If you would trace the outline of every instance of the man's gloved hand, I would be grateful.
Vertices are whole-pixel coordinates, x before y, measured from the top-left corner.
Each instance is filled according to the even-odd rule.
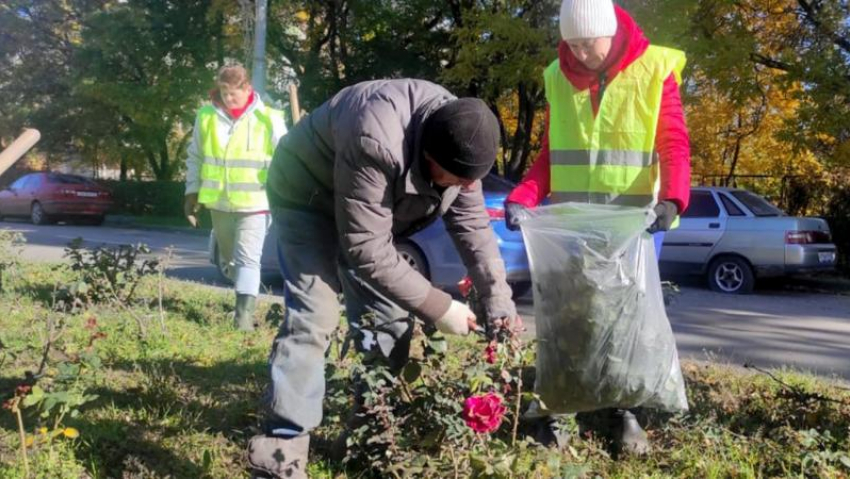
[[[476,329],[476,317],[472,310],[464,303],[454,300],[453,299],[449,309],[443,316],[434,323],[439,332],[446,334],[460,335],[464,336],[468,334],[471,329]]]
[[[678,213],[678,208],[674,202],[663,200],[658,203],[654,208],[654,211],[657,217],[653,224],[646,231],[651,234],[661,231],[668,231],[672,225]]]
[[[516,231],[520,229],[519,221],[519,217],[522,211],[526,210],[526,207],[518,203],[512,202],[506,202],[504,206],[505,214],[505,219],[507,228],[512,231]]]
[[[506,317],[493,319],[488,322],[487,333],[488,339],[495,340],[498,342],[503,342],[525,331],[522,318],[518,315],[513,318]]]
[[[197,215],[199,208],[198,200],[198,196],[197,192],[192,194],[187,194],[184,199],[184,214],[190,224],[194,228],[198,228],[199,226]]]

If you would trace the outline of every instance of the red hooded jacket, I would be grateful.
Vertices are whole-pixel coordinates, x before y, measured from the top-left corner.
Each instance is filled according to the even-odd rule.
[[[675,202],[681,214],[688,206],[690,189],[690,146],[681,99],[675,75],[671,74],[664,83],[655,144],[660,163],[660,184],[659,200],[667,200]],[[642,55],[650,44],[640,28],[624,9],[615,6],[618,23],[618,28],[612,42],[612,48],[603,66],[608,82]],[[549,117],[547,109],[546,130],[541,151],[521,183],[511,192],[506,201],[533,207],[541,203],[550,193]],[[566,42],[561,41],[558,50],[561,71],[576,90],[590,90],[594,114],[599,111],[599,74],[587,69],[572,53]]]

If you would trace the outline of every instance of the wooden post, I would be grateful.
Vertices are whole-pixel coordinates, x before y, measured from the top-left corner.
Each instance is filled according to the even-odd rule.
[[[290,103],[292,112],[293,126],[299,122],[301,117],[301,112],[299,103],[298,96],[297,86],[292,82],[289,86]]]
[[[0,153],[0,174],[3,173],[32,148],[40,139],[40,131],[33,129],[25,129],[23,133],[8,147]]]

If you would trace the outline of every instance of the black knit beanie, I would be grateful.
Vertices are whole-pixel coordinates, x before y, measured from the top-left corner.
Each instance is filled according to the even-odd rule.
[[[458,177],[471,180],[483,178],[490,170],[494,164],[499,144],[499,126],[496,117],[482,100],[475,98],[462,98],[448,102],[434,112],[425,120],[422,139],[422,148],[444,169]]]

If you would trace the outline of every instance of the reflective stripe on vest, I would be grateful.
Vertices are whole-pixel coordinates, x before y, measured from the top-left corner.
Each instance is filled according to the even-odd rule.
[[[575,201],[647,207],[655,203],[660,185],[659,169],[654,147],[664,82],[673,72],[678,82],[685,63],[684,52],[661,47],[650,46],[644,54],[624,70],[618,73],[606,88],[596,117],[593,113],[589,90],[576,91],[562,73],[557,59],[544,72],[547,101],[550,109],[549,137],[552,201]]]
[[[221,119],[213,106],[205,106],[199,112],[199,122],[202,141],[201,150],[204,156],[201,172],[201,187],[199,191],[199,202],[203,204],[216,204],[224,200],[235,208],[247,208],[268,209],[268,204],[265,189],[268,171],[275,146],[272,141],[273,133],[273,116],[279,116],[282,123],[282,113],[269,107],[258,108],[238,121],[226,145],[220,145],[217,133]]]

